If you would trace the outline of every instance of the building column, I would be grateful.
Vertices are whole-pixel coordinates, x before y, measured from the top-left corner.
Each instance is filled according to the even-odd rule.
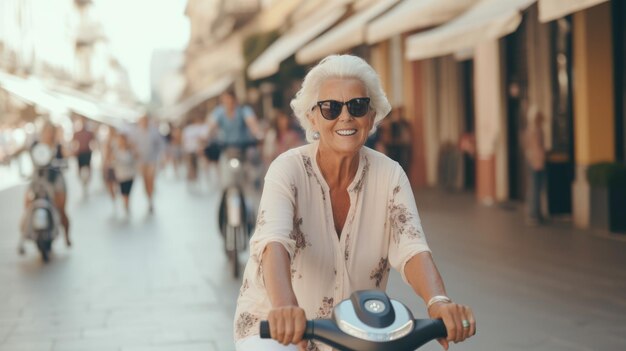
[[[436,186],[438,182],[438,166],[439,142],[438,133],[439,127],[438,94],[438,74],[439,66],[436,58],[420,61],[421,71],[421,77],[422,105],[421,112],[423,116],[424,144],[424,157],[426,182],[428,186]]]
[[[374,69],[378,74],[380,79],[383,90],[389,94],[391,87],[390,81],[389,62],[389,41],[383,41],[371,47],[371,64]]]
[[[404,89],[409,95],[406,99],[406,113],[411,116],[413,144],[412,145],[411,164],[409,177],[413,187],[418,189],[427,185],[426,172],[425,139],[424,92],[423,85],[424,75],[422,61],[414,62],[406,61],[407,68],[406,72],[411,73],[404,82],[411,86]]]
[[[478,45],[475,50],[474,63],[475,112],[477,153],[476,168],[477,166],[476,193],[477,199],[484,204],[491,204],[498,200],[506,199],[508,191],[506,168],[506,142],[503,138],[504,112],[503,89],[501,69],[501,54],[498,40],[491,40]]]
[[[574,80],[574,129],[576,172],[576,177],[573,186],[573,213],[575,225],[582,228],[587,228],[589,224],[590,191],[586,176],[586,171],[589,165],[597,162],[608,161],[613,161],[615,157],[615,133],[613,66],[611,11],[610,3],[606,3],[575,13],[573,17]]]

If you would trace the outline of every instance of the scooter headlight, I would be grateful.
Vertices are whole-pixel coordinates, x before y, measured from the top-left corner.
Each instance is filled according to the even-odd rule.
[[[335,307],[334,312],[334,318],[340,330],[347,334],[360,339],[377,342],[382,342],[395,340],[403,337],[410,333],[414,327],[414,322],[412,316],[406,307],[396,300],[390,300],[395,312],[395,318],[392,324],[386,327],[378,328],[370,326],[362,322],[357,315],[351,300],[344,300]],[[382,306],[379,304],[366,305],[366,308],[376,310],[371,312],[378,313],[391,306]]]
[[[53,157],[53,150],[48,146],[42,143],[38,143],[40,144],[35,145],[31,151],[31,155],[33,162],[36,166],[41,167],[48,165],[51,161]]]
[[[235,169],[239,168],[241,164],[239,160],[235,158],[229,160],[229,164],[231,168]]]

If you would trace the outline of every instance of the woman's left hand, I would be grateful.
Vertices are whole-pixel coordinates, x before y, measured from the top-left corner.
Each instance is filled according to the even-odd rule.
[[[434,304],[429,308],[428,312],[431,318],[436,319],[442,319],[446,327],[448,335],[446,339],[438,339],[439,343],[443,346],[445,350],[448,350],[449,342],[459,343],[476,334],[476,323],[473,312],[470,307],[454,303],[439,302]]]

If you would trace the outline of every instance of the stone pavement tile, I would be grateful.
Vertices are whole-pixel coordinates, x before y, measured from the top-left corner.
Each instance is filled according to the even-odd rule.
[[[7,339],[12,332],[14,327],[11,325],[6,325],[4,326],[0,326],[0,344],[6,341],[7,341]]]
[[[131,347],[123,347],[120,351],[223,351],[223,349],[218,349],[214,343],[208,342],[210,343],[193,343],[162,345],[147,346]]]
[[[51,328],[52,329],[77,329],[89,327],[96,327],[104,325],[108,316],[108,313],[89,313],[85,311],[77,312],[68,311],[68,313],[38,314],[34,311],[31,313],[27,314],[21,318],[15,320],[19,331],[25,331],[38,330]]]
[[[13,342],[9,341],[0,343],[0,350],[7,351],[51,351],[53,346],[53,341],[44,341],[30,340],[28,341],[19,341]]]
[[[110,338],[127,339],[125,338],[135,339],[140,335],[143,339],[147,336],[159,334],[163,329],[156,323],[144,323],[146,324],[124,325],[115,325],[102,328],[86,329],[82,330],[82,336],[86,339]]]
[[[23,331],[14,331],[7,335],[6,340],[10,342],[19,342],[32,340],[45,341],[73,340],[81,338],[81,333],[80,329],[68,330],[53,330],[49,329],[47,330],[42,330],[34,332],[32,331],[25,332]]]
[[[216,341],[215,340],[216,350],[223,351],[235,351],[235,346],[233,341],[231,337],[229,340],[226,340],[220,339]]]
[[[123,347],[138,346],[150,345],[154,332],[145,332],[147,333],[127,334],[120,333],[116,335],[114,334],[103,335],[96,337],[83,338],[70,340],[63,340],[55,341],[52,350],[55,351],[79,351],[83,350],[87,351],[114,350],[119,350]]]

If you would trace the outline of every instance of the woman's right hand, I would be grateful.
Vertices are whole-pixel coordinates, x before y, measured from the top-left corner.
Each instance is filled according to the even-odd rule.
[[[302,339],[306,328],[306,320],[305,311],[298,306],[294,305],[285,306],[274,308],[268,314],[268,320],[272,339],[284,345],[294,344],[298,344],[301,350],[306,349],[307,341]]]

